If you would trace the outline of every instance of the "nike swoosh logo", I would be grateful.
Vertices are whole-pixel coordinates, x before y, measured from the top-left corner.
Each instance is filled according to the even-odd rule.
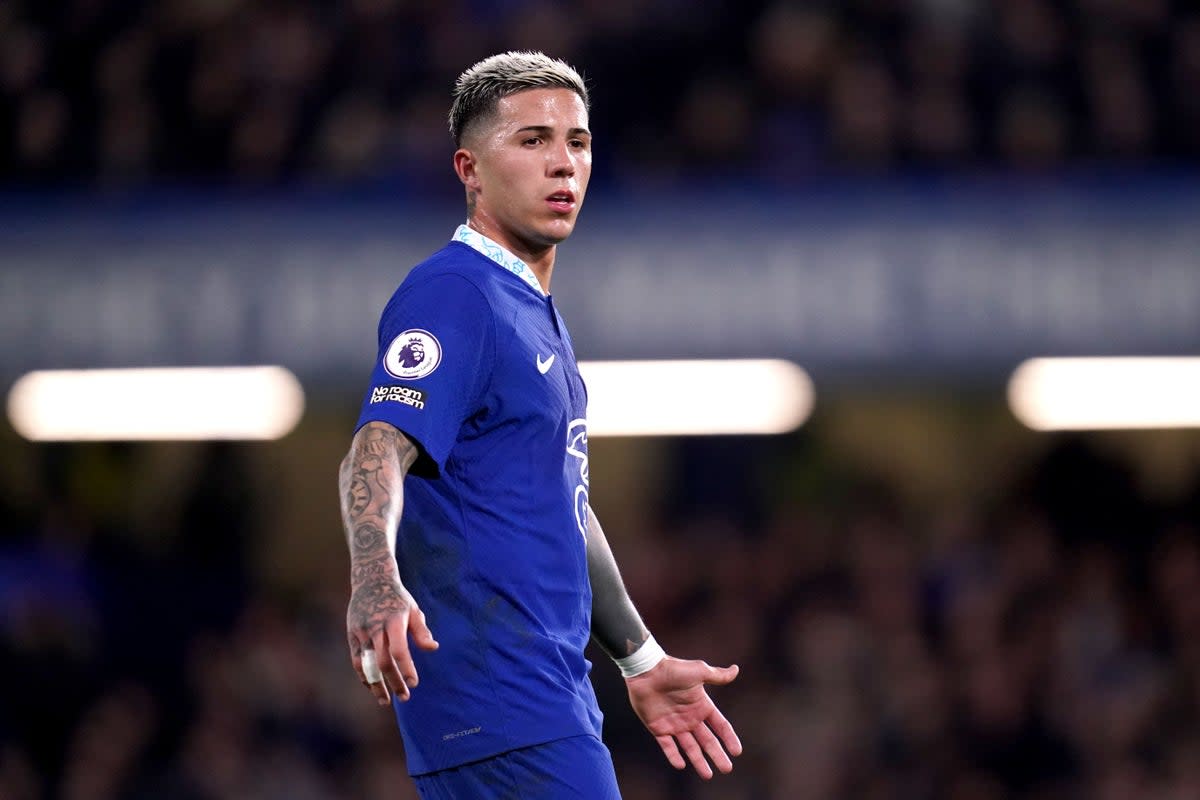
[[[537,367],[539,372],[543,375],[547,373],[553,364],[556,356],[553,354],[543,362],[540,352],[537,356]]]

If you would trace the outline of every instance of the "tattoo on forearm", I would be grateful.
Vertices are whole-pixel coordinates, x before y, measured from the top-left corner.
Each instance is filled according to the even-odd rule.
[[[361,515],[366,509],[371,496],[369,487],[366,481],[359,477],[354,477],[348,490],[345,500],[345,507],[349,515],[354,516]]]
[[[373,521],[364,521],[354,529],[351,548],[354,553],[362,554],[374,552],[381,548],[387,548],[387,538],[385,532],[377,527]]]
[[[339,477],[342,499],[342,512],[351,562],[351,600],[347,618],[353,626],[362,628],[372,635],[380,629],[389,615],[400,609],[405,603],[394,555],[394,534],[402,511],[404,474],[416,458],[415,446],[399,430],[382,423],[369,423],[356,436],[349,453],[342,463]]]

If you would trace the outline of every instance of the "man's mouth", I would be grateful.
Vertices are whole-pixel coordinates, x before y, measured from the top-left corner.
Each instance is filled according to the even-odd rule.
[[[575,197],[574,193],[568,190],[559,190],[546,197],[546,202],[557,211],[564,212],[568,212],[574,208],[575,202]]]

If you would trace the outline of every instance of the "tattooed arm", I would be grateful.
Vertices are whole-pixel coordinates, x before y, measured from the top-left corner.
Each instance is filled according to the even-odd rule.
[[[714,667],[700,660],[683,660],[666,656],[650,669],[625,680],[632,707],[657,742],[671,765],[682,770],[688,761],[704,780],[713,777],[712,765],[725,774],[733,769],[731,757],[741,754],[742,746],[733,728],[708,695],[704,685],[723,685],[732,682],[738,673],[738,666]],[[587,548],[589,575],[593,591],[592,614],[592,635],[599,646],[614,660],[630,657],[648,642],[650,635],[628,595],[610,547],[594,513],[589,513]]]
[[[390,702],[389,690],[403,701],[409,699],[411,687],[417,686],[418,676],[409,650],[408,637],[410,632],[415,645],[429,651],[438,647],[426,624],[425,616],[401,581],[395,557],[396,536],[403,505],[403,480],[418,455],[417,447],[403,433],[385,422],[369,422],[357,432],[338,474],[343,518],[351,564],[351,597],[347,613],[348,642],[354,669],[382,706]],[[368,684],[362,669],[362,650],[374,649],[383,678],[381,683]]]

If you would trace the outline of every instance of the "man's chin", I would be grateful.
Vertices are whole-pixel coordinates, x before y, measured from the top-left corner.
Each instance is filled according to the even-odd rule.
[[[547,225],[542,227],[538,232],[545,243],[551,245],[555,245],[567,239],[573,231],[575,226],[575,219],[568,220],[556,220]]]

